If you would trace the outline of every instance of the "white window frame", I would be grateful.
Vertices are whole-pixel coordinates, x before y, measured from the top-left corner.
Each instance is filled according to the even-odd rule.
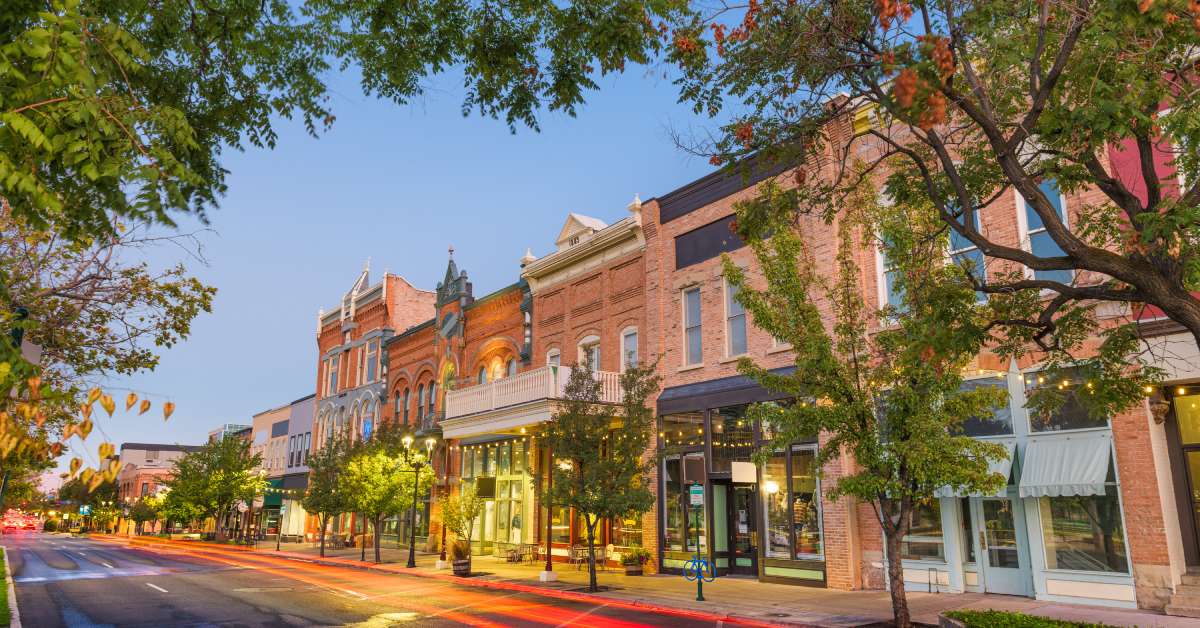
[[[682,362],[684,367],[691,367],[703,365],[703,345],[703,306],[701,285],[691,285],[680,290],[681,302],[681,328],[683,332],[682,353]],[[687,298],[691,292],[695,292],[698,305],[699,319],[693,327],[689,327]],[[700,336],[699,354],[693,362],[689,351],[688,332],[694,328]]]
[[[1045,226],[1031,232],[1028,225],[1027,211],[1030,211],[1022,194],[1014,187],[1015,204],[1017,209],[1018,231],[1021,248],[1032,254],[1032,235],[1046,232]],[[1062,211],[1062,219],[1064,228],[1071,229],[1069,206],[1065,195],[1055,179],[1056,187],[1059,187],[1059,200]],[[1026,266],[1022,266],[1024,275],[1029,279],[1036,279],[1036,271]],[[1072,283],[1075,278],[1075,270],[1070,269]]]
[[[365,350],[365,369],[367,382],[373,382],[378,380],[380,372],[379,356],[380,350],[380,342],[378,338],[368,340]],[[374,375],[371,374],[372,367],[374,367]]]
[[[945,259],[947,264],[955,264],[954,256],[976,251],[980,251],[982,269],[978,269],[982,272],[984,282],[986,285],[988,279],[986,262],[988,258],[982,252],[979,247],[968,241],[969,246],[957,249],[952,248],[954,238],[956,233],[951,227],[951,232],[948,239]],[[982,216],[981,208],[976,207],[973,211],[974,213],[974,230],[982,232],[981,224]],[[987,301],[987,294],[982,292],[977,291],[976,298],[977,303],[982,303]]]
[[[579,341],[577,346],[578,350],[577,361],[582,365],[591,355],[591,367],[594,372],[599,372],[602,358],[600,337],[597,335],[588,335]]]
[[[745,351],[736,354],[732,353],[733,338],[731,332],[731,321],[733,317],[730,312],[733,303],[732,284],[724,277],[722,282],[723,302],[723,320],[725,341],[724,346],[725,359],[730,359],[748,355],[749,351],[749,321],[748,314],[743,306],[741,316],[743,320],[743,343],[745,347]]]
[[[632,366],[636,365],[640,358],[640,339],[637,326],[629,326],[622,330],[620,336],[621,372],[623,372]],[[633,359],[631,364],[626,347],[627,338],[631,336],[634,338]]]
[[[886,275],[890,268],[887,264],[886,256],[884,252],[882,242],[875,247],[876,267],[877,289],[877,309],[882,309],[891,305],[890,301]],[[895,307],[901,307],[897,305]]]
[[[561,366],[561,354],[560,349],[554,348],[547,351],[546,358],[546,366]]]

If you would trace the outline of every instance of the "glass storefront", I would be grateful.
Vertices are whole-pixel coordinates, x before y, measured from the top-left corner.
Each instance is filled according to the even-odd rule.
[[[504,551],[513,545],[534,542],[537,537],[535,529],[537,518],[534,508],[533,489],[531,479],[531,448],[528,439],[521,438],[462,446],[460,473],[464,483],[472,483],[484,501],[482,514],[476,521],[473,537],[473,552],[481,554],[493,554]]]

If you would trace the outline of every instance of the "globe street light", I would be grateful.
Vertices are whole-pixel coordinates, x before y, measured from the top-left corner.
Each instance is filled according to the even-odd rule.
[[[410,542],[407,568],[416,567],[415,552],[416,503],[418,498],[419,480],[420,470],[424,463],[415,458],[411,447],[414,441],[413,436],[406,436],[402,439],[405,449],[404,459],[411,464],[414,475],[414,481],[413,498],[410,507]],[[426,452],[426,461],[431,460],[432,451],[437,439],[430,437],[425,440]]]

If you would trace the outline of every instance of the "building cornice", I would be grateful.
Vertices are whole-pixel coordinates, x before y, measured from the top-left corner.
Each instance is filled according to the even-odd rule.
[[[564,250],[554,252],[528,264],[522,273],[522,278],[537,280],[591,257],[628,240],[634,238],[641,239],[641,222],[634,217],[627,217],[605,228],[586,240]]]

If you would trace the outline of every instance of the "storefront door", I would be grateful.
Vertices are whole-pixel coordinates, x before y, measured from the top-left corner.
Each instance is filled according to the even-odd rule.
[[[732,484],[732,494],[727,512],[731,541],[730,546],[732,550],[730,570],[734,574],[757,575],[758,545],[758,535],[756,493],[756,485],[748,484]]]
[[[972,500],[972,521],[981,522],[976,532],[982,557],[980,563],[984,592],[1027,596],[1031,594],[1032,579],[1024,511],[1020,500],[1009,498],[976,498]]]
[[[1184,543],[1185,560],[1189,566],[1200,565],[1200,397],[1193,389],[1190,394],[1174,396],[1173,403],[1175,429],[1168,429],[1168,441],[1172,443],[1173,472],[1177,487],[1177,505],[1180,512],[1180,525]]]

